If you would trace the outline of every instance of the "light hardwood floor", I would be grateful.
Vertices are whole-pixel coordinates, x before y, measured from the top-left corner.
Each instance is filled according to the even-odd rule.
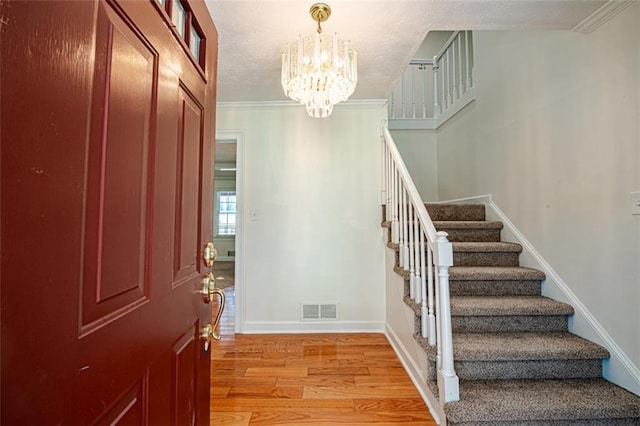
[[[361,425],[365,424],[386,425],[436,425],[425,405],[383,334],[299,334],[277,335],[233,335],[234,301],[232,288],[226,290],[228,304],[220,330],[223,339],[212,344],[211,425]]]

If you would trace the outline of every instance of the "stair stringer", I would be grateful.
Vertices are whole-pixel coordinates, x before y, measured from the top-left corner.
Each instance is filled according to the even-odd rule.
[[[437,424],[446,426],[446,417],[437,397],[429,387],[425,379],[429,376],[430,365],[425,352],[415,338],[415,318],[414,311],[404,303],[405,282],[403,278],[394,272],[395,260],[395,251],[386,248],[385,255],[386,311],[385,334],[403,366],[424,401]],[[385,230],[385,239],[389,230]]]
[[[610,352],[610,358],[603,361],[603,378],[640,396],[640,370],[631,360],[563,280],[494,202],[491,194],[438,202],[442,203],[453,204],[477,203],[485,205],[486,220],[503,222],[502,241],[519,243],[523,248],[520,258],[520,265],[540,270],[546,274],[546,279],[542,284],[542,295],[569,304],[574,308],[575,314],[569,317],[569,331],[574,334],[603,346]]]

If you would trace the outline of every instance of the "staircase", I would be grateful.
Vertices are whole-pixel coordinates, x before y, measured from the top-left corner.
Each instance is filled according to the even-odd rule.
[[[449,270],[454,360],[455,369],[460,381],[460,401],[443,405],[448,425],[640,425],[640,398],[602,378],[602,360],[609,357],[608,351],[602,347],[568,332],[568,318],[574,311],[569,305],[541,296],[541,283],[545,278],[544,272],[519,266],[520,245],[501,241],[502,222],[485,221],[484,204],[426,204],[427,210],[437,230],[447,232],[453,247],[454,264]],[[398,245],[390,242],[388,246],[396,250],[396,272],[405,278],[405,302],[415,312],[415,337],[424,349],[431,364],[429,384],[436,397],[438,392],[435,382],[435,350],[419,335],[421,309],[409,296],[409,273],[399,266]]]

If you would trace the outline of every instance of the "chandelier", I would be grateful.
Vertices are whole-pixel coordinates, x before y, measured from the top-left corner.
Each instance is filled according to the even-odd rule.
[[[285,50],[282,54],[282,85],[285,93],[288,97],[305,105],[307,112],[311,117],[318,118],[328,117],[331,113],[335,104],[346,100],[354,92],[357,81],[357,67],[356,52],[350,45],[350,41],[339,40],[336,33],[332,36],[322,35],[321,23],[327,20],[331,13],[330,7],[323,3],[315,3],[309,10],[311,17],[318,23],[317,34],[304,37],[300,36],[296,42],[287,45]]]

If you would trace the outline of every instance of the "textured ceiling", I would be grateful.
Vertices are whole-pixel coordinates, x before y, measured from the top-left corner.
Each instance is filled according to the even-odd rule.
[[[326,0],[332,9],[332,16],[322,25],[325,35],[337,32],[340,38],[349,39],[358,53],[358,85],[351,99],[379,99],[387,97],[395,83],[430,30],[571,29],[604,4],[607,0],[425,0],[419,1],[397,0]],[[286,101],[280,82],[281,52],[286,43],[296,40],[298,36],[315,33],[316,25],[307,12],[314,1],[219,0],[205,0],[219,33],[218,101]]]

